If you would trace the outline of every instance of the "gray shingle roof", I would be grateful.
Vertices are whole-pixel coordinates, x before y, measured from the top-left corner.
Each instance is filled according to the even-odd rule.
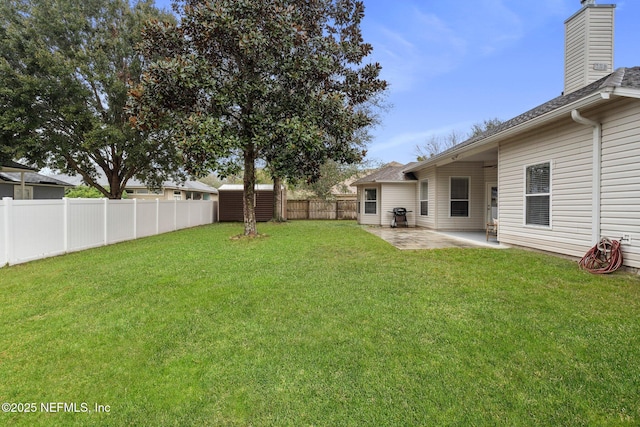
[[[476,137],[463,142],[458,147],[483,139],[533,119],[537,117],[561,107],[568,105],[582,98],[609,88],[614,88],[618,87],[640,89],[640,67],[634,67],[632,68],[620,68],[611,74],[583,88],[566,95],[561,95],[514,118],[503,123],[495,128]]]
[[[352,185],[356,186],[358,185],[377,182],[408,182],[415,181],[418,179],[411,173],[403,173],[403,171],[417,163],[410,163],[406,165],[396,162],[391,162],[375,172],[356,181]]]
[[[447,156],[451,152],[493,136],[527,122],[565,106],[569,105],[581,99],[597,93],[612,91],[617,88],[640,90],[640,67],[632,67],[630,68],[620,68],[607,76],[578,90],[568,94],[564,94],[536,107],[493,128],[484,133],[469,139],[421,163],[427,164],[436,159]],[[406,166],[405,171],[411,168]]]
[[[28,172],[24,174],[24,179],[26,184],[57,185],[62,186],[71,187],[74,185],[67,182],[48,176],[42,175],[38,173]],[[21,182],[21,172],[0,172],[0,180],[8,182],[19,183]]]
[[[183,183],[179,183],[172,181],[164,181],[162,187],[166,189],[175,189],[187,191],[194,191],[215,194],[219,193],[216,189],[198,181],[186,181]],[[53,177],[68,182],[74,186],[84,185],[83,178],[79,175],[72,176],[64,174],[53,174],[47,178]],[[128,182],[126,186],[128,188],[147,188],[146,184],[132,177]],[[100,173],[98,179],[98,183],[105,186],[109,184],[103,173]]]
[[[0,170],[10,170],[12,173],[14,170],[27,171],[31,171],[36,172],[36,169],[34,169],[30,167],[14,161],[10,160],[11,161],[7,161],[0,164]]]

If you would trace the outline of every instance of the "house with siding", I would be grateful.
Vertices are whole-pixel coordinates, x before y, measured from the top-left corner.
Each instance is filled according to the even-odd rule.
[[[613,69],[613,29],[615,5],[598,5],[593,1],[583,0],[581,9],[565,22],[565,87],[562,95],[505,122],[500,126],[424,161],[391,168],[384,177],[368,176],[357,182],[359,207],[358,220],[361,224],[389,225],[392,207],[402,206],[414,212],[408,218],[410,225],[438,230],[484,230],[494,219],[498,219],[498,240],[503,243],[545,250],[580,257],[602,237],[621,240],[625,265],[640,268],[640,67]]]
[[[45,199],[60,199],[64,197],[66,189],[73,187],[72,183],[40,174],[36,170],[29,167],[13,161],[0,164],[0,199],[6,197],[10,197],[16,200]]]

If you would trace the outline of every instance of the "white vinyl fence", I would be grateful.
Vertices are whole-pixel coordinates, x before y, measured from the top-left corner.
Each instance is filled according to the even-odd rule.
[[[194,200],[180,201],[145,200],[71,199],[45,200],[14,200],[10,198],[3,198],[0,202],[0,267],[29,261],[133,239],[211,223],[217,219],[216,201],[198,201]]]

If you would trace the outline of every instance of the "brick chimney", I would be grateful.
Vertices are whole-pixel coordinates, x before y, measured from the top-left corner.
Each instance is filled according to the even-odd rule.
[[[569,94],[613,72],[614,18],[615,4],[597,5],[594,0],[581,0],[582,9],[565,21],[565,74],[564,93]]]

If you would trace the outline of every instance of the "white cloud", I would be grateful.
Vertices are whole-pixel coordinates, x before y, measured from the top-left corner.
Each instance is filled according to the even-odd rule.
[[[390,82],[392,92],[400,92],[412,90],[416,84],[423,84],[423,78],[443,74],[457,65],[457,58],[464,56],[466,49],[466,42],[460,38],[437,17],[433,15],[426,15],[415,9],[410,15],[407,25],[401,29],[392,30],[388,27],[378,26],[373,59],[383,64],[383,78]]]
[[[441,75],[472,61],[474,57],[491,55],[517,42],[524,34],[523,19],[506,6],[503,0],[479,0],[472,3],[467,1],[455,2],[446,10],[447,14],[427,11],[424,5],[408,5],[400,3],[396,12],[404,18],[403,24],[392,28],[388,25],[377,25],[373,34],[374,52],[372,59],[384,65],[382,77],[389,81],[391,92],[402,92],[414,90],[418,86],[424,86],[427,80],[435,76]]]

